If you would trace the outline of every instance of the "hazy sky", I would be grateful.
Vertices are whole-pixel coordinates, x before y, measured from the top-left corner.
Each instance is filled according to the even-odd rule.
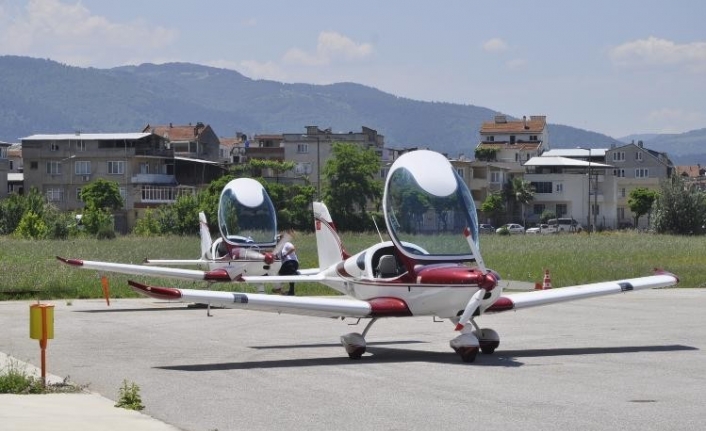
[[[706,0],[502,0],[441,0],[433,2],[392,0],[322,1],[300,0],[255,1],[221,0],[180,1],[168,0],[0,0],[0,55],[19,55],[50,59],[75,66],[103,68],[139,63],[187,62],[232,69],[254,79],[321,84],[352,81],[411,99],[483,106],[518,117],[525,115],[546,115],[549,122],[568,125],[619,137],[632,133],[661,133],[682,132],[706,127]]]

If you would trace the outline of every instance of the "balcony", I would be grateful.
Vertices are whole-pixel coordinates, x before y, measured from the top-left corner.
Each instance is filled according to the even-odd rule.
[[[177,183],[176,179],[174,175],[160,174],[138,174],[131,177],[131,184],[175,184]]]

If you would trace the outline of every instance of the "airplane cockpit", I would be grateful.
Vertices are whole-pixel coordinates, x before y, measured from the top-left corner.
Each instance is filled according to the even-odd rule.
[[[419,149],[394,162],[386,179],[383,207],[386,225],[391,238],[397,249],[406,256],[417,261],[471,261],[476,260],[463,233],[467,227],[476,246],[478,246],[478,223],[475,205],[469,189],[446,158],[439,153]]]
[[[239,178],[229,182],[224,188],[220,196],[218,210],[218,224],[223,242],[227,243],[228,249],[239,248],[247,248],[270,249],[276,245],[278,235],[276,213],[273,203],[263,186],[256,180],[249,178]]]

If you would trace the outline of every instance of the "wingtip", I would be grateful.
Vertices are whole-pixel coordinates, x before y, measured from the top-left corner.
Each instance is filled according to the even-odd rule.
[[[58,256],[56,256],[56,259],[60,261],[69,265],[77,266],[81,266],[83,265],[83,261],[79,259],[75,259],[65,258]]]
[[[455,331],[459,331],[463,329],[466,326],[460,323],[456,325],[455,330]]]
[[[130,280],[128,280],[128,283],[131,288],[137,292],[149,297],[157,299],[170,300],[176,300],[181,299],[182,295],[179,289],[175,288],[152,286],[147,285]]]

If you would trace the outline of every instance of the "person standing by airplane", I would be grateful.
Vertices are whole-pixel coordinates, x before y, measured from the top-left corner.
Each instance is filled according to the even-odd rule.
[[[284,244],[280,253],[280,258],[282,262],[278,275],[298,275],[299,262],[296,253],[296,248],[291,241],[286,241]],[[286,295],[291,296],[295,296],[294,282],[289,282],[289,289]],[[282,293],[282,287],[279,286],[273,290],[276,293]],[[293,237],[293,233],[289,234]]]

